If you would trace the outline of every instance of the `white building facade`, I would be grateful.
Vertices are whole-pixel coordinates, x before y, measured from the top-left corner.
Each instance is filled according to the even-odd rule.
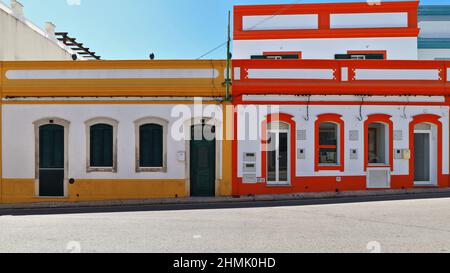
[[[234,152],[233,195],[316,192],[356,190],[403,189],[449,186],[449,106],[448,101],[449,63],[441,60],[450,57],[448,49],[430,49],[425,44],[446,37],[448,30],[445,25],[447,7],[419,7],[419,1],[383,2],[377,4],[353,3],[239,6],[234,9],[234,81],[233,86],[234,104],[237,108],[235,119],[236,138]],[[250,137],[249,131],[258,133]]]
[[[419,59],[424,60],[446,60],[450,59],[450,6],[433,5],[435,6],[419,6],[419,24],[420,30],[418,49],[419,47]]]
[[[19,2],[15,0],[11,0],[11,5],[7,6],[0,1],[0,60],[5,61],[26,60],[24,61],[37,60],[72,60],[72,55],[76,53],[60,43],[55,36],[55,24],[47,22],[44,30],[34,24],[25,17],[24,6]]]

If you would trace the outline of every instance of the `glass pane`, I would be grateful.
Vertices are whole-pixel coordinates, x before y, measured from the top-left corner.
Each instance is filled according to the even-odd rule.
[[[279,138],[279,180],[280,182],[284,182],[288,181],[288,134],[286,133],[280,133]]]
[[[93,167],[113,167],[113,128],[111,125],[103,124],[98,124],[90,127],[90,165]]]
[[[379,163],[378,161],[379,155],[378,157],[377,138],[377,129],[375,128],[369,128],[368,135],[368,157],[369,163]]]
[[[431,125],[427,123],[422,123],[415,125],[415,128],[413,129],[418,130],[431,130]]]
[[[414,136],[414,146],[415,144],[414,156],[415,170],[414,168],[415,180],[417,182],[428,182],[431,180],[430,173],[430,134],[416,133]]]
[[[281,122],[273,122],[268,124],[267,130],[287,130],[289,129],[289,125],[287,123]]]
[[[276,134],[274,133],[269,132],[268,134],[267,147],[267,161],[268,181],[269,181],[273,182],[277,180],[276,177],[276,161],[277,163],[276,156],[276,149],[277,145],[276,140]]]
[[[368,162],[372,164],[388,164],[387,147],[389,142],[389,138],[386,133],[388,129],[386,125],[381,123],[373,123],[369,125],[368,134]]]
[[[202,124],[204,125],[195,125],[191,127],[191,140],[200,141],[206,140],[210,141],[214,141],[216,137],[216,128],[217,127],[206,124]]]
[[[337,125],[332,123],[322,123],[319,127],[319,144],[320,146],[327,145],[332,145],[337,146]]]
[[[337,136],[338,138],[338,125],[328,122],[320,124],[319,129],[319,163],[322,164],[334,164],[334,165],[338,164],[338,156],[337,151],[338,141]]]
[[[337,149],[322,148],[320,149],[319,150],[319,163],[322,164],[338,164],[337,151]]]

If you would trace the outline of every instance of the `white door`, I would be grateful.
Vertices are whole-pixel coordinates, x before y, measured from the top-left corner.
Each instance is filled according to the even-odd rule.
[[[290,171],[290,153],[289,134],[289,130],[280,130],[268,130],[268,136],[267,165],[267,184],[272,185],[290,185],[290,179],[289,175]]]

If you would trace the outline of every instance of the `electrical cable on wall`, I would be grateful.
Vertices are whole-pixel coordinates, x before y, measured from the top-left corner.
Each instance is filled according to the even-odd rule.
[[[359,109],[359,117],[356,118],[361,122],[362,120],[363,122],[362,108],[363,110],[364,102],[364,98],[366,97],[362,96],[361,101],[361,103]]]
[[[409,96],[407,96],[407,103],[404,105],[403,110],[401,117],[404,119],[407,119],[408,118],[406,114],[406,110],[407,106],[409,106],[410,101],[409,100]]]
[[[308,97],[306,108],[307,109],[306,116],[304,119],[305,121],[309,121],[310,119],[310,115],[309,110],[310,112],[310,107],[311,95],[306,96]]]
[[[297,0],[287,6],[282,8],[278,10],[267,18],[264,19],[254,25],[247,30],[252,30],[256,27],[272,19],[276,16],[289,9],[293,7],[292,6],[301,2],[303,2],[301,0]],[[226,45],[227,45],[228,41],[226,41],[222,43],[203,54],[197,58],[195,59],[198,60],[199,60],[205,57],[219,49]]]

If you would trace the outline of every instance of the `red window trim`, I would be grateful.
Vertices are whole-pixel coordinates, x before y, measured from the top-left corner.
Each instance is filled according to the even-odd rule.
[[[339,147],[336,145],[319,145],[319,148],[322,149],[335,149]]]
[[[345,168],[345,124],[343,120],[341,115],[337,114],[323,114],[318,116],[315,125],[315,171],[317,172],[327,170],[332,170],[344,172]],[[339,155],[339,165],[333,166],[324,166],[319,164],[319,151],[321,146],[319,144],[319,128],[320,124],[325,122],[329,122],[337,124],[339,128],[339,147],[338,151]]]
[[[387,51],[385,50],[349,50],[348,49],[347,54],[351,55],[366,54],[383,54],[384,58],[384,60],[387,60]]]
[[[367,119],[364,124],[364,152],[365,172],[369,168],[377,168],[390,167],[392,172],[394,169],[394,162],[393,157],[394,159],[393,130],[393,123],[390,115],[384,114],[372,114],[374,115],[369,115]],[[381,166],[380,164],[371,166],[368,161],[369,148],[368,141],[368,137],[369,125],[372,123],[385,123],[388,127],[389,133],[389,164],[385,164]]]
[[[409,147],[411,155],[409,162],[409,173],[411,182],[414,182],[414,134],[415,128],[414,130],[415,125],[422,123],[429,123],[433,124],[437,126],[438,134],[438,139],[437,148],[438,152],[437,157],[437,167],[438,175],[437,173],[438,184],[441,179],[439,178],[442,177],[443,155],[443,126],[440,120],[441,116],[430,114],[423,114],[412,117],[413,119],[410,124],[409,129],[409,136],[410,140]]]
[[[265,56],[272,55],[298,55],[299,58],[297,59],[302,59],[302,52],[300,51],[269,51],[267,52],[263,52],[264,57]]]
[[[234,40],[279,39],[310,38],[351,38],[384,37],[417,37],[420,30],[418,27],[418,8],[419,4],[417,1],[399,2],[384,2],[379,5],[367,5],[367,3],[361,1],[361,3],[338,3],[304,4],[292,4],[289,9],[285,9],[286,5],[257,5],[235,6],[234,11]],[[343,13],[382,13],[385,12],[408,12],[408,26],[403,28],[366,28],[344,29],[330,29],[330,14]],[[243,17],[255,15],[271,15],[276,13],[281,15],[298,14],[319,14],[318,22],[319,28],[312,30],[257,30],[243,31]]]
[[[292,115],[283,113],[276,113],[267,115],[265,120],[262,122],[261,131],[262,129],[261,152],[261,173],[262,171],[261,177],[267,182],[267,153],[266,149],[267,141],[267,125],[273,122],[284,122],[288,124],[290,128],[289,127],[290,141],[290,160],[291,164],[290,169],[291,174],[290,185],[295,181],[296,167],[296,124],[294,120]]]

